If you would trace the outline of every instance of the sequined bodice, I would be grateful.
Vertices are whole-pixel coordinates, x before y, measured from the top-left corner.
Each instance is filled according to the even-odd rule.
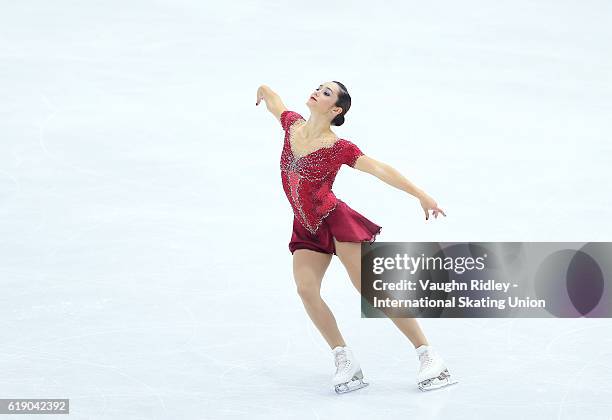
[[[281,115],[281,124],[285,132],[284,142],[280,161],[281,177],[284,190],[294,211],[294,215],[307,230],[315,234],[325,217],[335,209],[338,200],[332,190],[332,186],[336,176],[342,164],[353,167],[358,157],[364,154],[356,145],[346,139],[338,139],[331,145],[317,149],[312,152],[296,158],[292,149],[292,131],[297,121],[305,121],[301,115],[293,111],[286,110]]]

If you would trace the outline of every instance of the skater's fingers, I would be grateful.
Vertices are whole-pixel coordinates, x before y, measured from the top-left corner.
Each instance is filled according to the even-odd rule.
[[[438,208],[437,207],[437,211],[438,211],[446,217],[446,215],[444,211],[442,209]]]

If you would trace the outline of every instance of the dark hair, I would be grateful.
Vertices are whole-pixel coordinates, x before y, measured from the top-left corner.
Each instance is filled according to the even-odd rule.
[[[345,85],[337,81],[332,81],[335,83],[341,88],[338,94],[338,99],[334,105],[342,108],[342,113],[337,115],[331,122],[332,125],[339,126],[343,124],[345,120],[344,116],[350,108],[351,104],[351,98]]]

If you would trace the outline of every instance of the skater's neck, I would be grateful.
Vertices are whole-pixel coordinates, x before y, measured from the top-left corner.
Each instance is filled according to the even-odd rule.
[[[311,114],[309,118],[306,122],[301,128],[301,134],[303,138],[306,142],[310,142],[319,139],[323,137],[336,137],[336,134],[330,129],[330,125],[328,120],[324,117],[318,114]]]

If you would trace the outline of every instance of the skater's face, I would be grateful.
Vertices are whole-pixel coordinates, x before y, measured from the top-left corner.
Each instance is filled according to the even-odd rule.
[[[335,82],[325,82],[314,89],[311,95],[306,102],[306,105],[310,108],[311,112],[317,112],[328,116],[330,121],[334,119],[338,115],[342,113],[342,109],[334,104],[338,101],[338,93],[340,88]]]

